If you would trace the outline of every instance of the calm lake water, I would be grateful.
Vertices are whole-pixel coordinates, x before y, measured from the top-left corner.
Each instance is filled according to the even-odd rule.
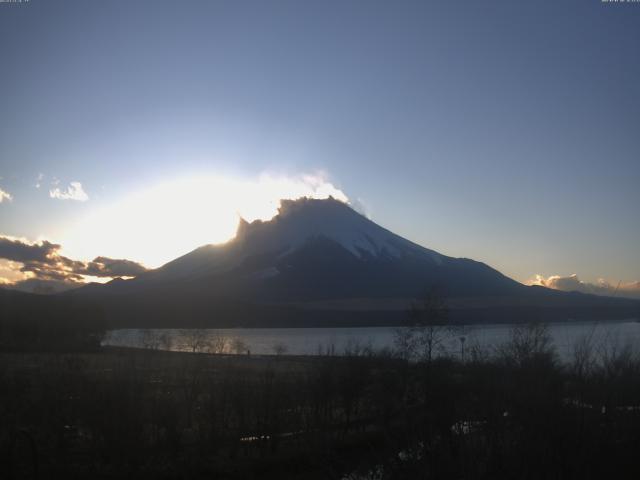
[[[124,329],[108,331],[102,345],[158,349],[177,351],[193,351],[217,353],[235,353],[265,355],[280,353],[295,355],[335,354],[339,355],[368,348],[376,351],[387,348],[393,348],[397,329],[392,327],[368,327],[364,328],[277,328],[207,329],[199,330],[177,329]],[[589,337],[596,349],[603,345],[623,347],[628,345],[640,351],[640,323],[634,319],[625,321],[553,323],[548,326],[555,348],[562,359],[569,359],[576,342]],[[509,340],[513,325],[507,324],[468,326],[462,331],[447,335],[443,343],[444,348],[452,355],[461,355],[461,336],[465,337],[465,347],[467,351],[476,346],[490,350]]]

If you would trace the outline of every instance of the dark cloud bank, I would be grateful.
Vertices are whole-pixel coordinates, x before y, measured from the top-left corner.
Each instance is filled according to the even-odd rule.
[[[59,254],[62,245],[52,243],[45,240],[38,243],[31,243],[16,239],[0,236],[0,258],[22,264],[19,270],[23,273],[33,275],[29,278],[10,285],[14,288],[28,291],[43,292],[58,291],[79,286],[85,281],[84,276],[105,277],[134,277],[147,270],[144,266],[134,261],[123,259],[114,259],[102,256],[97,257],[89,262],[74,260]]]

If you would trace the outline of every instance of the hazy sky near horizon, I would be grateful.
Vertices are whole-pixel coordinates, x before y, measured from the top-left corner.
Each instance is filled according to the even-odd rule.
[[[288,193],[307,188],[343,192],[378,224],[442,254],[480,259],[519,281],[542,276],[578,274],[582,280],[638,281],[640,272],[640,3],[616,4],[598,0],[409,2],[345,1],[31,1],[0,4],[0,235],[73,244],[94,242],[68,233],[100,225],[100,249],[140,234],[141,225],[154,234],[154,248],[178,257],[186,246],[176,240],[195,225],[163,223],[163,213],[144,219],[144,208],[127,208],[126,201],[152,191],[143,203],[149,209],[181,207],[177,215],[205,225],[220,211],[236,213],[246,207],[190,194],[193,179],[214,178],[228,198],[251,197],[255,185],[276,184]],[[77,248],[70,257],[121,253]],[[143,253],[132,250],[126,258],[149,264]],[[120,218],[128,210],[133,218]]]

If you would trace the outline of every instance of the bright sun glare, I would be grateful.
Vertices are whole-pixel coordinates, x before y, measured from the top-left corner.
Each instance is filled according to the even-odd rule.
[[[346,195],[327,181],[323,175],[307,175],[294,178],[263,175],[256,180],[243,180],[213,175],[205,175],[169,181],[130,195],[117,202],[82,219],[67,232],[62,242],[64,253],[74,258],[90,259],[100,255],[116,258],[125,258],[141,262],[148,267],[155,268],[204,244],[221,243],[233,238],[240,216],[249,221],[257,219],[268,220],[276,214],[280,199],[293,199],[302,197],[325,198],[331,195],[340,200],[348,201]]]

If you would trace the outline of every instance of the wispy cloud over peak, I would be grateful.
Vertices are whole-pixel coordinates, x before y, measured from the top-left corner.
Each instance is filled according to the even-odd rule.
[[[64,200],[70,200],[79,201],[83,202],[88,200],[89,196],[87,194],[84,190],[82,184],[79,182],[75,181],[70,183],[66,189],[57,188],[51,189],[49,193],[51,198],[59,199]]]

